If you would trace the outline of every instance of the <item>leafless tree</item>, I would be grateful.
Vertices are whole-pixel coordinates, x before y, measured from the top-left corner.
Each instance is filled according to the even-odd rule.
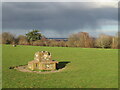
[[[19,36],[18,37],[18,44],[21,45],[29,45],[30,43],[28,41],[26,36],[22,35],[21,35]]]
[[[112,42],[112,37],[108,35],[102,34],[97,38],[95,43],[97,47],[106,48],[111,48]]]
[[[14,35],[8,32],[3,32],[2,35],[2,43],[5,44],[13,44],[11,43],[15,42],[15,38]]]
[[[73,34],[69,37],[68,42],[68,46],[79,47],[92,48],[93,46],[93,38],[89,36],[90,35],[86,32],[80,32],[76,34]]]

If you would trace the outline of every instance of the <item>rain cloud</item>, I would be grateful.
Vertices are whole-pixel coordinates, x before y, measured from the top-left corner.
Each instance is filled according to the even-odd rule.
[[[97,7],[96,3],[92,2],[51,2],[4,2],[2,6],[2,17],[3,31],[6,30],[10,31],[10,30],[22,32],[25,30],[36,29],[38,29],[49,37],[65,37],[72,33],[76,32],[80,32],[84,30],[88,30],[88,32],[90,31],[95,32],[95,30],[101,28],[102,25],[105,24],[111,25],[117,23],[113,23],[118,20],[117,12],[118,13],[117,8],[112,7],[108,6],[104,7]],[[52,31],[54,35],[49,35],[51,31],[52,34]]]

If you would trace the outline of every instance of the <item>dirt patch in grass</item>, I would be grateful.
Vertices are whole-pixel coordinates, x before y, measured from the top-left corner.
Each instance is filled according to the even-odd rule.
[[[26,63],[26,65],[12,66],[8,68],[10,69],[15,69],[22,72],[26,72],[37,73],[53,73],[63,71],[68,63],[69,63],[71,62],[62,61],[63,62],[59,62],[57,65],[56,70],[33,70],[33,71],[29,69],[28,70],[28,65]]]
[[[23,65],[21,66],[11,67],[8,69],[15,69],[19,71],[24,72],[37,73],[41,73],[39,74],[44,73],[52,73],[59,72],[65,69],[65,67],[61,69],[57,70],[45,71],[40,70],[42,71],[33,71],[28,69],[27,66],[28,65]]]

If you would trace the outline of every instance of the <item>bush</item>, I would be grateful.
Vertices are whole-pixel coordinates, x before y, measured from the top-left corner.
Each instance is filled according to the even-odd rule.
[[[66,47],[66,42],[62,40],[60,41],[58,41],[58,45],[61,47]]]
[[[112,42],[112,37],[104,34],[102,34],[96,39],[95,43],[96,47],[103,48],[111,48]]]
[[[67,46],[74,47],[79,47],[90,48],[94,47],[94,45],[93,38],[89,36],[90,35],[86,32],[81,32],[79,33],[70,35],[70,36],[67,43],[69,45]]]
[[[111,47],[114,49],[117,49],[118,47],[118,37],[113,37],[112,39],[112,43]]]
[[[45,43],[43,41],[39,40],[35,41],[34,41],[32,45],[35,46],[45,46]]]
[[[15,38],[14,35],[8,32],[3,32],[2,35],[2,44],[13,44],[11,43],[15,42]]]
[[[58,42],[55,40],[49,40],[49,46],[53,47],[58,46]]]
[[[2,34],[0,34],[0,44],[2,44]]]
[[[21,45],[30,45],[30,44],[25,36],[21,35],[19,36],[18,37],[18,44]]]

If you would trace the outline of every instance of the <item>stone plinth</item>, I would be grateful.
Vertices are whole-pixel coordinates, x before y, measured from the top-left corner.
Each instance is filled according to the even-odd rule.
[[[46,51],[42,51],[40,52],[36,52],[35,55],[34,60],[29,62],[28,63],[28,68],[32,70],[55,70],[56,68],[56,63],[57,65],[58,61],[53,61],[51,55],[52,54]]]
[[[40,62],[39,62],[35,60],[28,62],[28,67],[29,69],[34,70],[38,69],[39,66],[40,68]]]
[[[56,68],[56,63],[59,63],[56,61],[50,61],[48,62],[41,62],[40,65],[41,65],[40,68],[42,70],[55,70]]]

